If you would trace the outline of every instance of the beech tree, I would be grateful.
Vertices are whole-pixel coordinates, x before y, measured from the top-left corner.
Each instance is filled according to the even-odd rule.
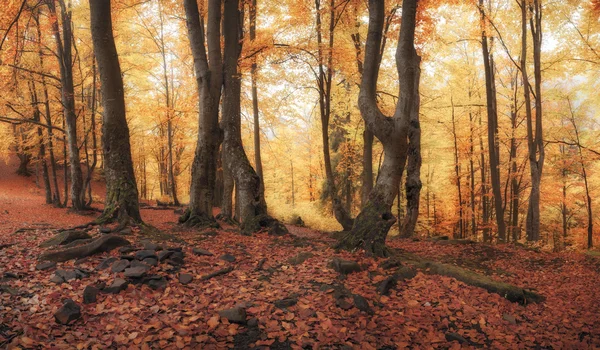
[[[90,0],[90,10],[91,28],[94,51],[100,76],[103,110],[103,119],[102,136],[104,156],[104,167],[106,182],[106,199],[104,212],[97,222],[109,221],[116,217],[121,225],[126,225],[130,219],[135,223],[142,223],[139,209],[137,185],[134,174],[130,147],[129,130],[126,118],[126,113],[123,84],[120,65],[113,35],[111,11],[111,0],[102,1]]]
[[[206,38],[208,49],[208,54],[204,44],[205,37],[203,20],[200,16],[196,0],[185,0],[184,3],[189,41],[193,56],[199,102],[198,135],[192,169],[192,177],[190,189],[190,202],[189,207],[180,221],[192,226],[201,225],[212,225],[216,223],[213,217],[213,194],[216,180],[218,149],[221,135],[221,131],[218,124],[219,108],[219,103],[221,95],[223,67],[221,52],[221,0],[210,0],[208,4],[208,18]]]
[[[368,128],[383,143],[384,159],[375,184],[368,201],[355,220],[352,230],[341,239],[337,247],[349,249],[361,247],[369,254],[380,256],[387,256],[385,242],[389,229],[396,221],[390,210],[396,195],[407,157],[409,123],[418,117],[420,102],[419,90],[421,57],[417,54],[414,42],[418,0],[404,0],[402,7],[402,20],[396,52],[396,62],[399,79],[399,95],[394,115],[390,117],[384,115],[377,105],[376,92],[381,51],[382,33],[384,22],[385,4],[384,0],[369,0],[369,27],[366,41],[364,66],[358,102],[361,114]]]

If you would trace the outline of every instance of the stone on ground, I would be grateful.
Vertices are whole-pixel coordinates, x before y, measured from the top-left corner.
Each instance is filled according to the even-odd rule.
[[[48,262],[43,262],[36,265],[36,270],[38,270],[42,271],[51,269],[56,267],[56,262],[50,261],[46,261]]]
[[[230,254],[225,254],[220,257],[221,261],[222,260],[232,263],[236,261],[236,257]]]
[[[192,253],[199,256],[212,256],[215,255],[211,252],[205,249],[199,248],[193,248]]]
[[[360,272],[361,268],[357,262],[353,261],[346,260],[335,257],[331,262],[330,265],[335,271],[339,273],[344,275],[356,272]]]
[[[190,274],[182,273],[183,274],[179,274],[179,282],[182,284],[186,285],[192,282],[193,278],[194,277]]]
[[[100,290],[96,287],[91,285],[87,285],[89,286],[86,286],[83,292],[83,302],[84,304],[88,304],[95,303],[97,300],[97,296]]]
[[[130,264],[129,260],[123,259],[116,261],[112,264],[111,269],[112,272],[116,273],[123,272],[124,270],[130,266]]]
[[[67,325],[72,322],[80,318],[81,318],[81,307],[72,300],[71,299],[67,299],[62,306],[54,315],[56,322],[63,325]]]
[[[231,323],[246,324],[246,319],[247,317],[245,308],[241,307],[235,307],[230,309],[222,310],[218,312],[220,317],[225,318]]]
[[[103,291],[107,293],[116,294],[117,294],[121,291],[127,289],[129,283],[125,280],[120,278],[116,278],[110,286],[106,287]]]

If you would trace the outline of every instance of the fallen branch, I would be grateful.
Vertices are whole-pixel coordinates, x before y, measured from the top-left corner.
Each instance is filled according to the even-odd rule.
[[[226,268],[225,268],[209,274],[201,277],[201,280],[208,280],[214,277],[215,277],[226,274],[232,271],[233,271],[234,268],[231,266]]]
[[[114,235],[104,235],[86,244],[62,250],[47,251],[40,256],[40,261],[49,261],[62,262],[74,259],[77,259],[93,255],[98,253],[107,252],[121,246],[131,245],[129,241],[122,237]]]

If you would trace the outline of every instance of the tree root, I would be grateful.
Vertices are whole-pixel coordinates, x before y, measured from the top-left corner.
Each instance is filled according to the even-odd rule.
[[[225,215],[220,213],[216,217],[217,220],[220,221],[224,222],[226,224],[234,226],[238,226],[239,224],[239,222],[230,216],[229,215]]]
[[[266,228],[269,235],[280,236],[288,234],[289,232],[284,224],[270,216],[266,214],[260,214],[262,215],[257,215],[243,221],[241,227],[241,234],[249,236],[256,232]]]
[[[201,229],[210,228],[219,229],[220,227],[219,223],[212,217],[210,217],[207,215],[200,215],[192,214],[189,208],[185,210],[184,214],[180,216],[178,220],[180,224],[181,224],[187,227]]]
[[[543,302],[546,298],[532,291],[509,284],[504,282],[496,281],[486,276],[464,269],[460,267],[423,259],[409,254],[403,254],[399,257],[407,263],[411,264],[428,274],[440,275],[453,278],[466,284],[484,289],[491,293],[497,294],[512,302],[516,302],[525,305],[529,303]]]
[[[40,261],[50,261],[61,262],[90,256],[98,253],[107,252],[121,246],[131,245],[131,243],[123,237],[114,235],[103,235],[86,244],[62,250],[45,251],[39,258]]]

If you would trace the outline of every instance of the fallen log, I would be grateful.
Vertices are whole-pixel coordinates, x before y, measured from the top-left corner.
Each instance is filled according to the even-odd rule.
[[[53,237],[47,240],[40,244],[40,247],[45,248],[62,245],[66,245],[74,241],[85,239],[89,239],[92,237],[84,231],[76,230],[70,230],[68,231],[63,231],[59,233]]]
[[[85,257],[104,252],[107,252],[121,246],[131,245],[131,243],[123,237],[109,234],[101,236],[86,244],[61,250],[57,250],[47,251],[42,254],[39,259],[41,261],[49,261],[62,262]]]
[[[405,262],[413,265],[421,270],[425,273],[430,274],[440,275],[453,278],[466,284],[484,289],[491,293],[497,294],[512,302],[516,302],[523,305],[531,303],[535,303],[544,301],[545,297],[530,290],[519,287],[503,282],[494,280],[489,277],[460,267],[419,258],[415,256],[410,256],[404,255],[403,257]]]

